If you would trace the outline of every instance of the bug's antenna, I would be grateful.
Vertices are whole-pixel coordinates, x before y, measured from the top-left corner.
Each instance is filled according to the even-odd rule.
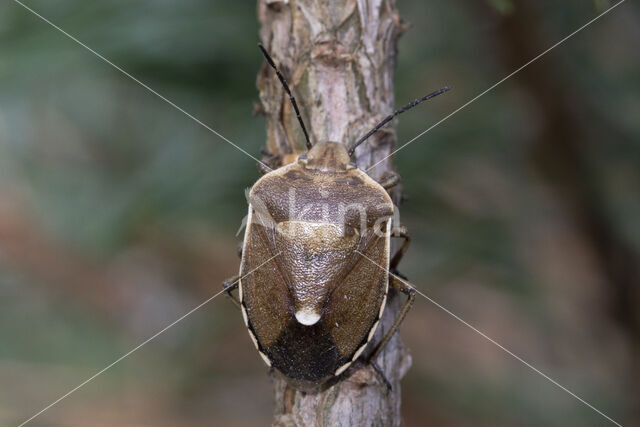
[[[424,96],[424,97],[417,99],[397,110],[379,123],[370,131],[364,136],[357,141],[349,150],[349,154],[351,157],[354,153],[356,148],[396,116],[403,113],[408,110],[416,106],[422,102],[430,99],[448,91],[452,89],[448,86],[443,88]]]
[[[305,126],[295,99],[290,90],[283,76],[266,50],[263,45],[259,42],[258,46],[262,52],[266,59],[268,63],[275,71],[287,94],[289,95],[289,99],[295,111],[298,120],[300,124],[304,134],[306,141],[306,146],[309,150],[312,146]]]

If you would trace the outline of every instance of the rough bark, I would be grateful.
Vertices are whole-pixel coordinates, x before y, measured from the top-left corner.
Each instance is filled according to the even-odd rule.
[[[402,27],[393,0],[336,0],[328,2],[258,0],[261,41],[270,52],[292,88],[313,142],[329,140],[350,144],[369,130],[379,121],[393,111],[394,101],[393,81],[396,53],[396,41]],[[400,405],[401,397],[400,381],[411,365],[411,358],[396,334],[377,361],[392,386],[390,392],[371,367],[364,364],[354,364],[339,381],[327,389],[314,393],[305,393],[292,389],[277,374],[273,377],[276,403],[274,425],[401,425]],[[267,151],[288,160],[306,151],[304,139],[293,110],[280,84],[265,63],[258,77],[258,85],[267,127]],[[395,132],[390,125],[376,134],[356,151],[357,165],[364,170],[390,153],[395,143]],[[402,298],[394,294],[386,310],[374,344],[389,327],[396,315]],[[368,172],[372,177],[379,178],[393,167],[390,158]],[[400,198],[399,189],[393,196],[396,201]]]

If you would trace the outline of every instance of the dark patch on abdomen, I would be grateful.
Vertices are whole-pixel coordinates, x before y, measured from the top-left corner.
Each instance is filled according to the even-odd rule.
[[[340,354],[325,324],[321,321],[312,326],[305,326],[292,319],[275,343],[264,351],[271,361],[273,366],[288,377],[299,380],[317,382],[327,377],[332,376],[337,369],[350,360]]]

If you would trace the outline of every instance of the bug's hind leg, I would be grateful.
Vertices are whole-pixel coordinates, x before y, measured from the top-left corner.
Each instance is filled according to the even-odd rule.
[[[385,385],[388,391],[392,391],[392,386],[391,384],[384,373],[379,365],[374,361],[370,361],[370,365],[371,365],[378,376]]]
[[[398,329],[404,318],[413,305],[415,298],[415,291],[412,286],[394,274],[389,274],[389,285],[394,289],[408,296],[407,299],[401,309],[389,330],[385,334],[371,355],[368,359],[368,363],[375,363],[375,361],[381,352]]]
[[[222,285],[224,292],[232,301],[240,309],[241,304],[237,297],[231,292],[238,288],[239,280],[240,276],[237,275],[223,281]]]
[[[397,267],[401,259],[402,259],[408,248],[410,243],[410,236],[408,231],[406,227],[401,225],[393,229],[391,235],[393,237],[398,237],[404,239],[401,246],[396,252],[393,257],[390,261],[390,271],[397,274]]]

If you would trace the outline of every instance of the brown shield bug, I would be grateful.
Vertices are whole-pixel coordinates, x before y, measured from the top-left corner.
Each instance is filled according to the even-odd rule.
[[[284,78],[264,48],[259,45],[266,59],[275,71],[290,99],[306,138],[308,151],[289,164],[268,172],[253,185],[250,191],[248,216],[242,249],[239,275],[225,282],[225,289],[240,308],[251,339],[265,363],[280,372],[295,386],[302,388],[315,387],[344,372],[363,352],[373,337],[385,307],[389,286],[405,294],[408,298],[391,327],[368,357],[371,364],[395,332],[413,303],[414,291],[379,267],[384,266],[393,272],[408,246],[409,238],[404,227],[393,223],[394,204],[387,191],[399,182],[398,175],[378,183],[350,161],[355,148],[397,115],[428,99],[447,91],[447,87],[416,100],[391,114],[349,148],[344,143],[325,141],[312,145],[295,101]],[[398,251],[391,258],[391,236],[405,239]],[[276,256],[250,275],[245,274]],[[238,287],[238,298],[230,292]],[[377,263],[368,262],[362,253]]]

